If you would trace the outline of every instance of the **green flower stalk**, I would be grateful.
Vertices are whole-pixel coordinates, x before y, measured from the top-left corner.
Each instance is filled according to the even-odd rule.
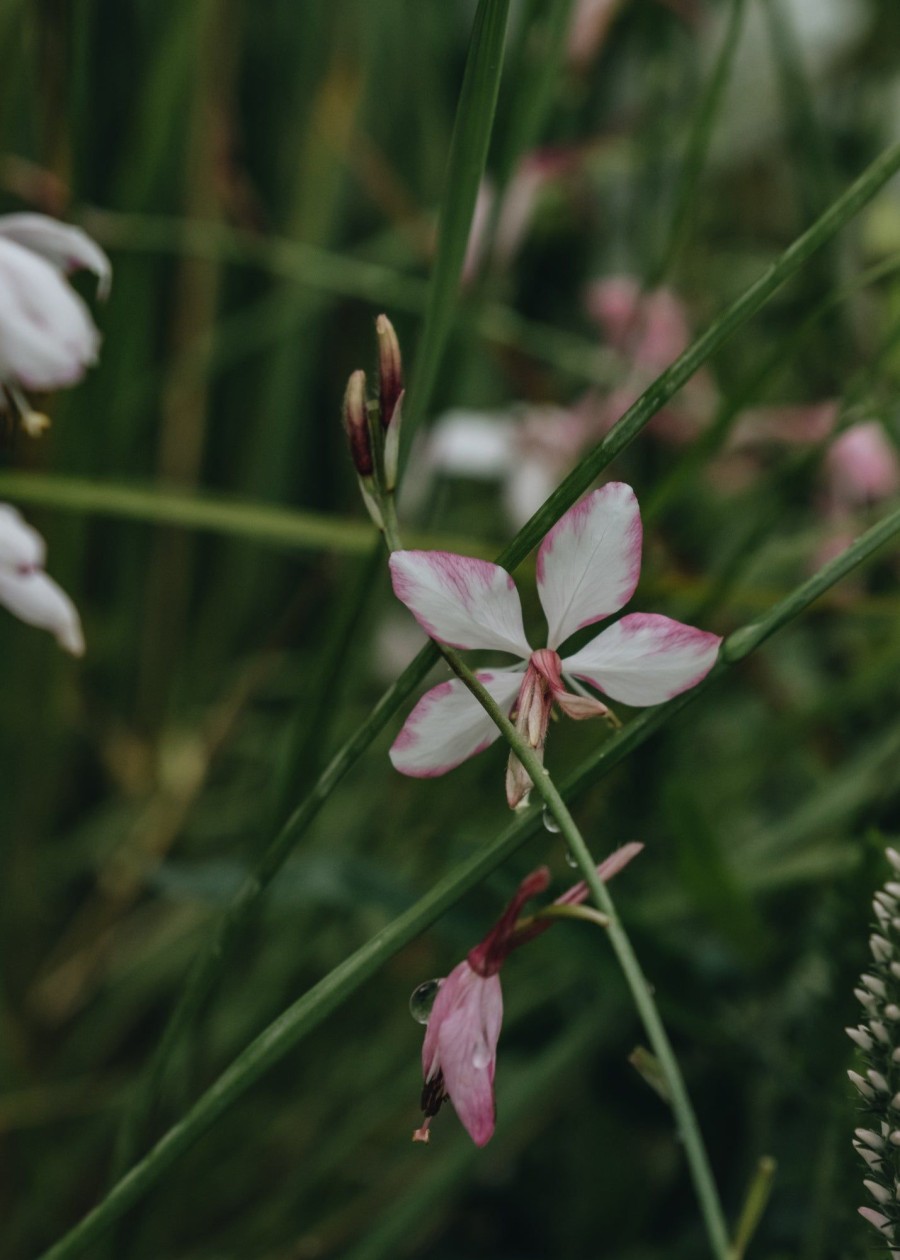
[[[848,1075],[861,1097],[864,1115],[862,1124],[855,1131],[853,1146],[867,1167],[863,1183],[874,1205],[861,1207],[858,1212],[892,1244],[899,1240],[897,1231],[900,1224],[900,853],[888,847],[886,854],[894,875],[875,895],[872,906],[878,924],[869,941],[873,961],[869,971],[862,975],[855,993],[863,1009],[862,1023],[845,1031],[860,1051],[863,1071],[849,1070]],[[900,1248],[891,1247],[891,1257],[900,1260]]]

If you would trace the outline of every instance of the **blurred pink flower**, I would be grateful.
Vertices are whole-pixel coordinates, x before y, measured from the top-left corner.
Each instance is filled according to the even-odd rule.
[[[827,481],[826,493],[829,505],[834,509],[853,509],[890,498],[900,489],[900,464],[896,449],[888,439],[881,424],[875,420],[849,427],[833,441],[827,452],[825,462]]]
[[[624,0],[575,0],[571,14],[567,39],[566,54],[570,65],[576,70],[583,71],[589,67],[601,50],[612,22]]]
[[[489,175],[483,178],[477,196],[462,272],[462,285],[470,285],[489,262],[501,270],[513,261],[527,235],[541,193],[545,186],[573,167],[580,159],[575,153],[560,149],[543,149],[528,153],[521,159],[507,185],[497,217],[490,258],[486,257],[489,242],[487,236],[495,210],[497,191]]]
[[[599,325],[608,343],[624,359],[625,379],[610,394],[597,400],[603,431],[610,429],[633,404],[651,382],[688,348],[691,340],[691,329],[685,305],[670,289],[662,288],[645,292],[634,277],[622,275],[604,278],[591,284],[585,293],[585,307],[590,318]],[[717,396],[707,369],[701,369],[685,385],[671,402],[656,414],[647,429],[663,440],[677,443],[693,440],[709,422]]]
[[[512,577],[498,565],[445,552],[397,551],[389,560],[394,591],[431,637],[454,648],[495,650],[520,657],[524,663],[509,669],[481,670],[477,676],[499,707],[514,718],[518,732],[541,759],[553,703],[575,720],[608,714],[605,704],[565,683],[564,675],[582,679],[615,700],[641,707],[660,703],[697,684],[710,671],[718,652],[720,637],[656,614],[629,613],[573,654],[561,659],[558,649],[574,633],[619,611],[634,593],[640,572],[642,537],[640,511],[632,488],[622,483],[608,483],[568,510],[545,536],[537,553],[537,591],[548,622],[548,648],[534,651],[525,636],[520,602]],[[460,680],[452,680],[431,689],[417,702],[389,752],[398,771],[416,777],[440,776],[489,746],[499,735],[498,728]],[[527,805],[531,780],[517,758],[511,753],[505,782],[510,808]]]
[[[110,265],[105,253],[81,230],[38,214],[23,213],[0,217],[0,381],[8,389],[51,390],[75,383],[96,359],[100,338],[85,304],[65,280],[66,273],[84,267],[98,275],[100,295],[109,291]]]
[[[598,432],[594,403],[567,408],[544,404],[515,406],[506,411],[490,412],[458,409],[446,413],[435,424],[424,447],[415,487],[407,477],[407,502],[416,491],[422,499],[435,475],[501,482],[505,510],[518,528],[537,511],[576,461],[581,450]]]
[[[79,657],[84,652],[84,643],[79,616],[69,597],[43,570],[45,547],[43,539],[10,505],[0,504],[0,604],[28,624],[51,631],[64,649]]]
[[[422,1126],[413,1133],[413,1140],[428,1142],[430,1122],[446,1099],[450,1100],[470,1137],[481,1148],[493,1136],[496,1114],[494,1087],[497,1046],[502,1025],[503,1003],[499,972],[510,952],[545,931],[554,921],[540,918],[520,927],[517,921],[525,903],[548,887],[550,874],[545,866],[526,877],[496,924],[478,946],[442,981],[429,1016],[422,1051],[422,1064],[424,1081],[421,1104],[425,1117]],[[642,849],[642,844],[630,843],[617,850],[596,869],[600,878],[606,881],[628,864]],[[558,898],[555,904],[572,905],[585,901],[589,892],[583,881]]]

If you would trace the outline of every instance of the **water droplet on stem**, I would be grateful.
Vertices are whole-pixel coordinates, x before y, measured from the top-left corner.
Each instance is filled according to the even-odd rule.
[[[542,820],[545,830],[552,834],[558,834],[560,831],[560,827],[549,808],[545,806],[542,812]]]

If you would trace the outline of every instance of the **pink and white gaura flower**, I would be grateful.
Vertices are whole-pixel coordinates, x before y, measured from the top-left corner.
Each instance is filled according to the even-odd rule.
[[[80,229],[39,214],[21,213],[0,216],[0,383],[8,393],[21,389],[44,392],[75,384],[98,356],[100,337],[84,301],[65,280],[68,273],[85,267],[97,276],[100,297],[108,292],[111,270],[107,255]]]
[[[549,917],[520,924],[519,917],[525,903],[549,887],[550,871],[544,866],[526,877],[493,929],[441,983],[429,1016],[422,1050],[423,1086],[421,1105],[426,1119],[413,1135],[415,1141],[428,1141],[430,1121],[448,1098],[468,1133],[479,1148],[493,1136],[496,1116],[494,1085],[497,1046],[502,1025],[503,1003],[499,972],[510,952],[547,930],[555,921]],[[625,867],[643,848],[639,842],[624,845],[597,867],[597,874],[605,882]],[[578,905],[588,898],[588,886],[581,881],[556,900],[555,905]]]
[[[52,632],[62,648],[77,656],[83,655],[84,642],[78,613],[69,597],[43,570],[45,547],[43,539],[10,505],[0,504],[0,604],[26,623]]]
[[[477,676],[500,708],[509,713],[532,749],[541,759],[553,704],[575,720],[610,715],[606,704],[566,683],[567,678],[583,679],[611,699],[639,708],[668,700],[700,682],[714,665],[721,638],[658,614],[628,613],[571,655],[561,657],[559,649],[574,633],[619,611],[633,595],[640,573],[642,525],[636,496],[629,485],[609,482],[567,511],[543,539],[537,554],[537,590],[548,624],[547,648],[533,650],[525,636],[520,601],[511,575],[495,564],[450,553],[398,550],[389,560],[394,591],[431,637],[453,648],[494,650],[521,657],[525,665],[477,671]],[[490,745],[500,735],[497,727],[460,680],[436,685],[415,705],[389,752],[398,771],[414,777],[440,776]],[[512,809],[527,804],[531,781],[516,757],[511,754],[507,776],[507,798]]]

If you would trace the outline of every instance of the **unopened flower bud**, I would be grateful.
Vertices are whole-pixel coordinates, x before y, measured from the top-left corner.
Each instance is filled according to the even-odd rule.
[[[871,951],[874,958],[878,961],[887,961],[893,954],[893,947],[888,940],[878,934],[872,934],[869,942]]]
[[[870,1051],[874,1044],[873,1040],[866,1030],[861,1027],[857,1028],[846,1027],[845,1032],[858,1047],[864,1051]]]
[[[889,1086],[887,1081],[883,1074],[874,1069],[868,1069],[866,1075],[870,1083],[881,1093],[889,1093]]]
[[[386,490],[391,493],[396,485],[399,455],[399,446],[403,401],[405,395],[402,376],[402,364],[399,345],[395,331],[389,319],[384,315],[380,315],[375,323],[379,346],[379,391],[381,424],[385,432],[384,443],[384,473]]]
[[[877,1009],[877,1003],[875,998],[872,994],[861,988],[857,988],[853,990],[854,995],[868,1013],[874,1014]]]
[[[866,1164],[869,1169],[873,1171],[880,1171],[884,1162],[878,1154],[858,1141],[853,1141],[853,1148]]]
[[[858,1128],[854,1132],[857,1139],[874,1150],[882,1150],[884,1146],[884,1139],[872,1129]]]
[[[877,1229],[891,1237],[892,1237],[892,1231],[889,1218],[882,1213],[867,1207],[862,1207],[858,1209],[860,1215]]]
[[[872,1100],[875,1095],[871,1086],[864,1080],[860,1074],[853,1070],[848,1070],[847,1075],[851,1082],[863,1097]]]
[[[892,1196],[888,1190],[873,1180],[866,1179],[862,1182],[864,1186],[878,1203],[885,1205],[892,1201]]]
[[[402,362],[399,344],[393,325],[386,315],[382,314],[376,319],[376,332],[378,340],[379,358],[379,393],[381,424],[384,429],[389,428],[393,420],[396,407],[403,392]]]
[[[883,981],[879,978],[865,973],[861,978],[862,984],[872,993],[883,1000],[886,996],[886,989]]]
[[[343,412],[343,420],[355,469],[361,478],[371,478],[374,474],[374,464],[368,423],[366,399],[366,379],[364,371],[360,369],[353,372],[349,377],[344,397]]]

